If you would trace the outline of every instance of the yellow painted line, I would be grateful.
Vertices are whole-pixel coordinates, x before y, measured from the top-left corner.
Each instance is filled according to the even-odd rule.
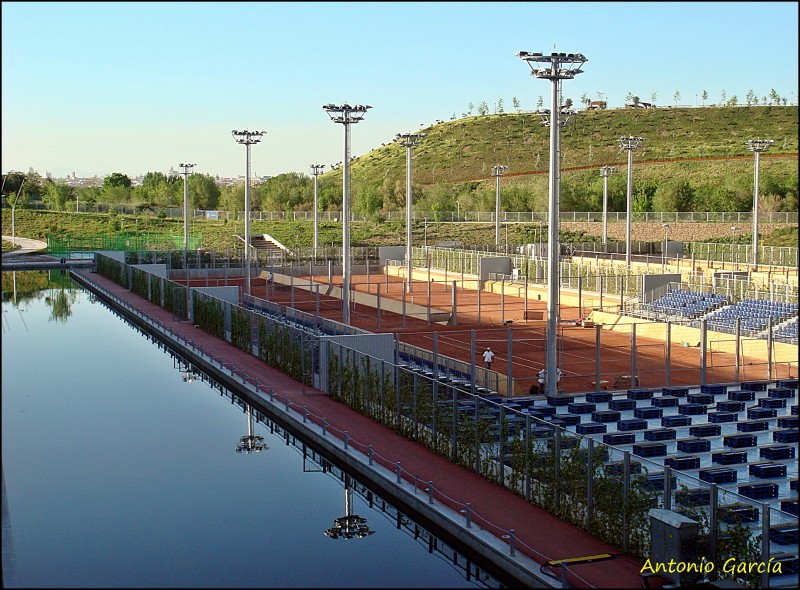
[[[583,563],[589,563],[613,558],[612,554],[598,554],[589,556],[569,558],[558,560],[549,560],[545,565],[550,567],[559,566],[564,564],[571,565]]]

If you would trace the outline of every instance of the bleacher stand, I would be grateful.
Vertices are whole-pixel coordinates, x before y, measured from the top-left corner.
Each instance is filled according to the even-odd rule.
[[[706,318],[709,330],[731,333],[735,331],[736,320],[739,319],[742,334],[754,336],[767,329],[771,317],[773,326],[777,326],[798,314],[798,304],[758,299],[744,299],[738,303],[725,307],[714,312]],[[797,330],[795,326],[794,334],[796,339]]]
[[[729,297],[712,293],[704,293],[681,289],[671,290],[665,295],[649,303],[642,304],[640,308],[659,317],[666,316],[667,318],[692,319],[698,318],[730,302]]]

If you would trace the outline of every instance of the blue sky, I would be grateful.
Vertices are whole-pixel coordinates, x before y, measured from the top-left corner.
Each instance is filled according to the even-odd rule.
[[[267,131],[251,153],[253,174],[308,173],[310,163],[330,164],[342,160],[344,131],[320,107],[328,102],[372,105],[363,121],[351,127],[352,155],[358,156],[393,140],[395,135],[466,113],[469,104],[487,103],[491,113],[500,98],[507,112],[516,96],[523,110],[535,110],[539,95],[549,104],[550,83],[530,76],[530,67],[515,55],[517,51],[582,53],[588,60],[581,75],[563,83],[563,95],[578,103],[584,92],[594,101],[601,91],[611,107],[622,105],[629,92],[660,105],[673,105],[676,90],[683,105],[701,103],[704,89],[712,102],[754,91],[759,98],[774,91],[796,104],[798,100],[798,2],[366,2],[179,2],[132,2],[86,3],[2,2],[2,171],[34,169],[41,174],[90,176],[121,172],[132,176],[150,171],[166,171],[182,162],[196,163],[195,172],[224,176],[244,175],[245,149],[231,138],[233,128]]]

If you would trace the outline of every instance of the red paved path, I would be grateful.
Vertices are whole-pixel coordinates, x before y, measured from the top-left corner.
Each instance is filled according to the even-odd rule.
[[[643,562],[530,504],[522,498],[455,464],[424,447],[397,434],[392,430],[333,400],[325,393],[300,383],[223,340],[218,339],[188,323],[177,322],[171,313],[98,274],[83,271],[78,273],[91,282],[95,282],[119,298],[170,328],[174,332],[199,344],[209,352],[224,358],[264,384],[272,385],[277,393],[288,396],[296,405],[308,407],[309,413],[324,417],[332,427],[349,433],[350,438],[364,445],[372,445],[375,453],[393,461],[399,461],[404,470],[415,475],[420,481],[433,481],[436,489],[458,502],[471,504],[474,522],[486,521],[504,529],[514,529],[517,539],[548,559],[560,559],[610,553],[616,557],[610,560],[571,566],[571,570],[583,579],[571,577],[569,583],[576,588],[642,588],[640,573]],[[545,560],[535,555],[528,556],[540,563]],[[528,553],[518,543],[517,552]]]

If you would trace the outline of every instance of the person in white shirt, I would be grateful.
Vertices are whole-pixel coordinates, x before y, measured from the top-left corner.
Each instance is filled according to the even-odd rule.
[[[487,347],[483,354],[483,357],[486,364],[486,369],[491,369],[491,364],[494,356],[494,352],[492,351],[490,347]]]
[[[546,367],[539,371],[538,378],[540,385],[541,390],[544,391],[547,373]],[[557,388],[563,374],[561,369],[557,367],[557,376],[556,380],[557,384]]]

